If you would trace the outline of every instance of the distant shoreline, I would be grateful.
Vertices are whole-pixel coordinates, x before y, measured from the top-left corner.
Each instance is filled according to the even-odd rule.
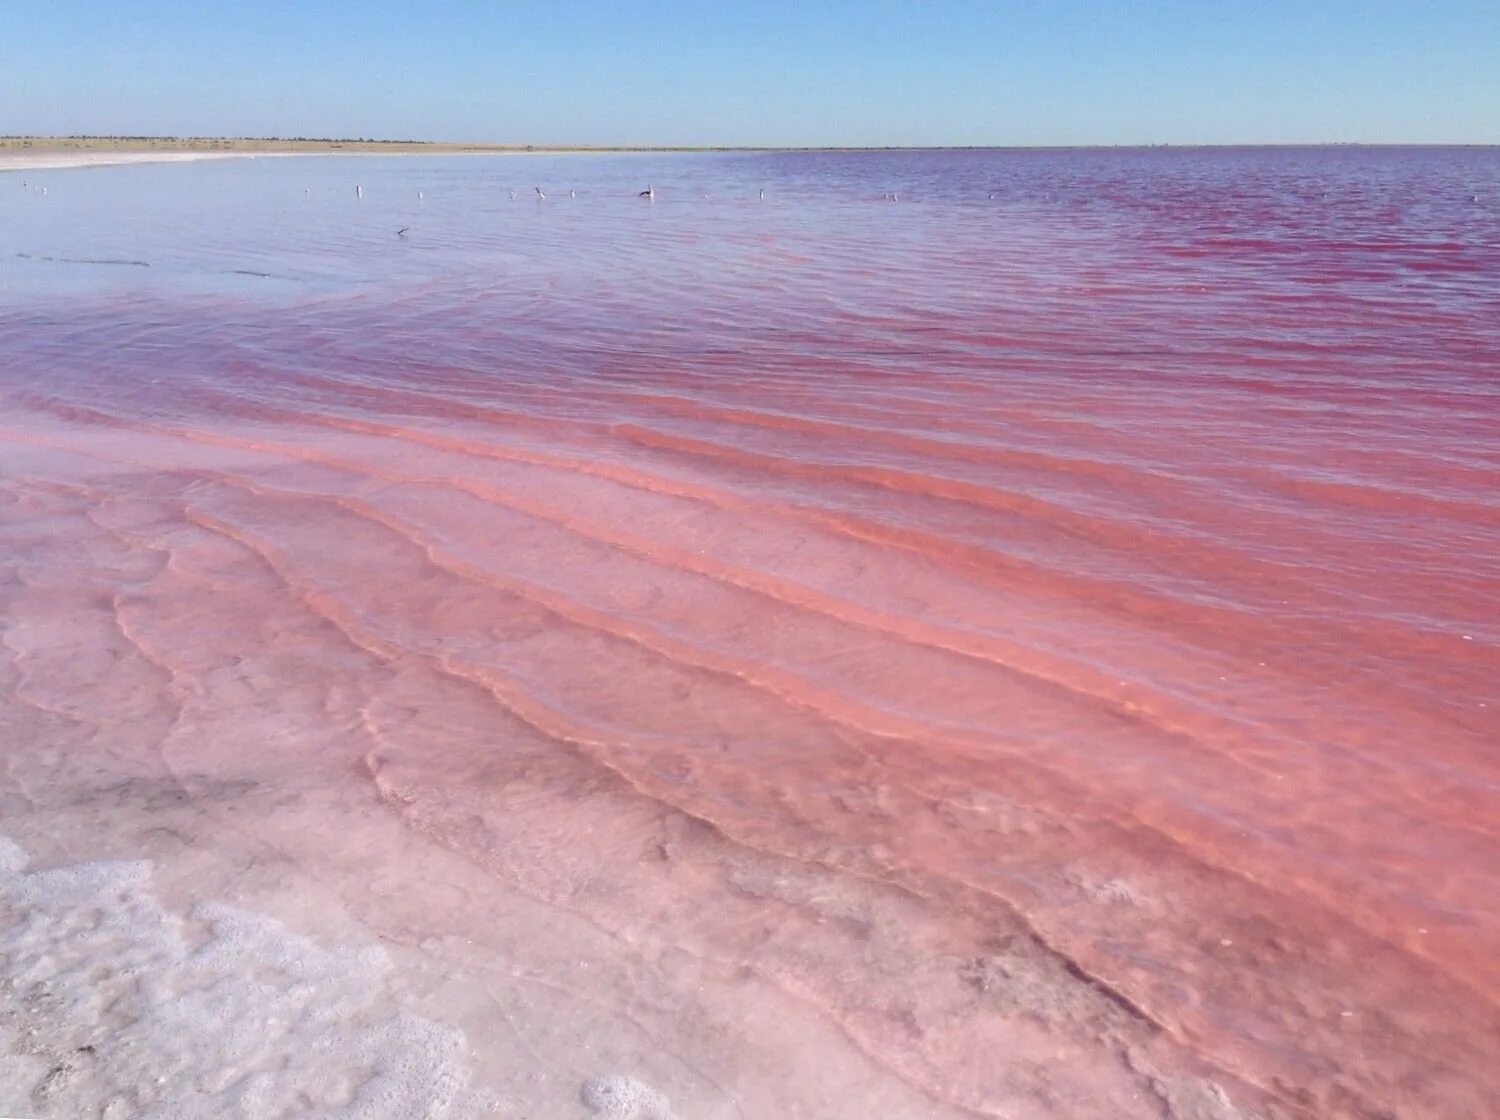
[[[43,160],[60,160],[70,157],[133,157],[127,162],[138,162],[147,158],[189,159],[228,156],[316,154],[412,154],[435,155],[466,154],[498,155],[633,152],[689,152],[794,150],[757,147],[681,146],[539,145],[399,140],[216,137],[0,136],[0,162],[23,158],[33,167]],[[104,162],[92,158],[89,163]]]
[[[550,146],[356,139],[64,136],[0,136],[0,171],[47,170],[125,164],[198,161],[203,159],[303,155],[512,155],[656,151],[663,152],[752,151],[767,149],[744,149],[676,147],[646,148],[594,146]]]
[[[557,152],[571,150],[497,145],[404,141],[250,138],[104,137],[0,137],[0,171],[44,170],[143,163],[184,162],[221,158],[251,158],[259,156],[405,154],[419,155],[480,154],[496,155]]]
[[[1496,144],[1365,144],[1361,143],[1200,145],[1176,144],[1097,146],[1079,145],[1037,146],[855,147],[533,145],[398,140],[275,138],[44,136],[0,136],[0,172],[34,171],[146,163],[186,162],[210,159],[306,155],[546,155],[629,153],[860,153],[930,151],[1011,152],[1030,151],[1162,151],[1320,149],[1492,149]]]
[[[928,150],[971,151],[1282,149],[1347,149],[1426,148],[1480,149],[1500,147],[1497,143],[1372,143],[1358,142],[1193,144],[1183,143],[1016,145],[664,145],[532,144],[339,138],[80,136],[0,136],[0,157],[24,154],[59,156],[66,153],[197,154],[311,154],[322,153],[411,154],[535,154],[639,152],[891,152]]]

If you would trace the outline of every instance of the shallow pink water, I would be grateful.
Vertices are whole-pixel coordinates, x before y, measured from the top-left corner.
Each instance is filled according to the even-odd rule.
[[[381,802],[413,839],[469,858],[499,884],[587,918],[665,969],[668,953],[775,986],[934,1106],[985,1116],[1476,1117],[1500,1094],[1500,153],[1359,149],[316,161],[52,173],[46,197],[0,178],[0,528],[6,547],[5,704],[89,722],[88,750],[158,756],[192,790],[247,763],[243,742],[274,742],[277,773],[327,764]]]

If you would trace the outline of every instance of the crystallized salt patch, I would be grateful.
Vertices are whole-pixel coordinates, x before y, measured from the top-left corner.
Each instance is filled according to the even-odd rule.
[[[674,1120],[666,1098],[644,1083],[629,1076],[611,1076],[591,1080],[583,1084],[580,1095],[582,1102],[593,1112],[605,1120]]]
[[[0,1048],[0,1116],[149,1116],[156,1120],[203,1120],[320,1117],[332,1120],[454,1120],[493,1113],[503,1102],[469,1088],[469,1051],[460,1030],[404,1013],[389,982],[390,961],[379,947],[325,949],[291,933],[274,920],[224,906],[201,905],[192,916],[207,927],[207,937],[189,942],[183,918],[163,909],[149,892],[151,865],[144,862],[92,863],[28,873],[24,852],[0,837]]]

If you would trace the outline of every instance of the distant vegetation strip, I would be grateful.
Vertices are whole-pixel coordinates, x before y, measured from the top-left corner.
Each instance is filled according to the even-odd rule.
[[[212,137],[79,135],[62,136],[0,136],[0,150],[83,150],[94,151],[163,150],[197,151],[202,150],[239,151],[368,151],[483,152],[570,151],[589,152],[628,151],[761,151],[770,149],[753,146],[724,146],[548,145],[357,138],[304,137]]]

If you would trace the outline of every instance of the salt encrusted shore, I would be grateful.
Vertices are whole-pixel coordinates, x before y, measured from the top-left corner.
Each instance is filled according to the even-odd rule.
[[[464,155],[516,156],[535,154],[559,154],[551,151],[444,151],[426,152],[402,148],[392,152],[328,150],[250,151],[118,151],[29,150],[7,151],[0,149],[0,171],[56,170],[133,164],[189,162],[216,159],[247,159],[304,156],[435,155],[445,156]]]
[[[286,152],[177,151],[118,151],[26,150],[0,153],[0,171],[50,170],[127,164],[185,162],[213,159],[292,155],[300,153]]]

